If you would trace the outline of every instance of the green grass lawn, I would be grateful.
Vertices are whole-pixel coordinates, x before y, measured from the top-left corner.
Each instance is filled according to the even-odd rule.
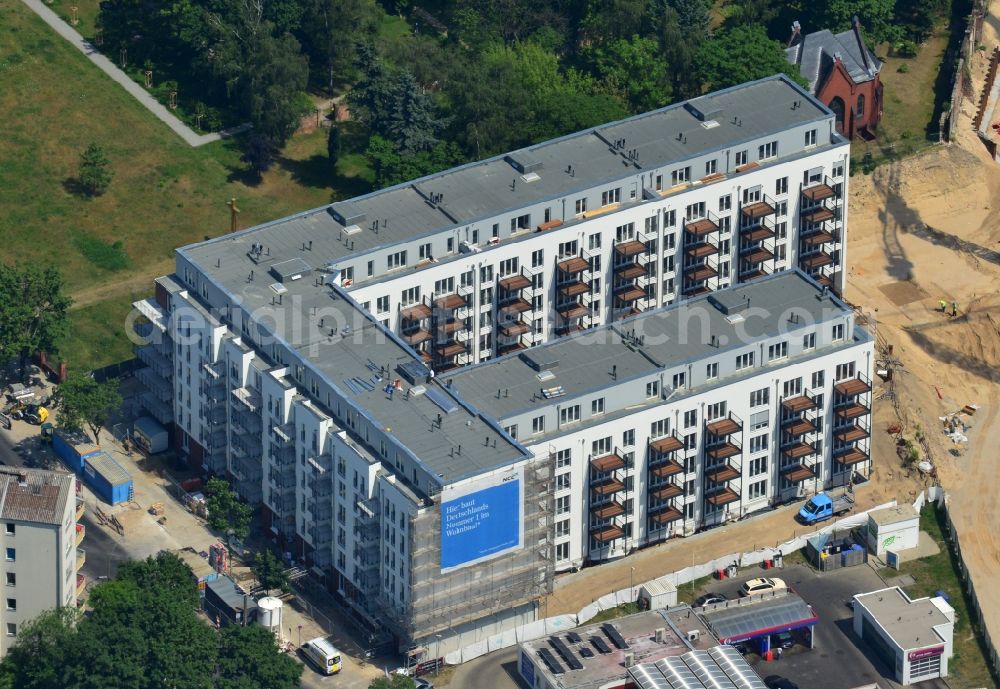
[[[74,28],[86,39],[93,39],[100,9],[100,0],[44,0],[59,16],[69,23],[71,22],[73,6],[77,8],[78,23]]]
[[[127,305],[136,297],[151,294],[151,278],[172,271],[173,248],[226,232],[229,224],[228,198],[237,197],[242,228],[367,191],[373,174],[350,144],[360,137],[345,136],[345,155],[333,173],[326,158],[326,130],[320,130],[294,138],[282,153],[277,166],[257,182],[245,173],[236,141],[228,140],[192,149],[18,1],[0,6],[0,109],[6,117],[0,140],[0,235],[5,261],[21,260],[56,264],[63,270],[70,292],[80,305],[73,312],[73,327],[62,353],[71,367],[88,369],[130,357],[129,345],[121,332]],[[103,146],[115,176],[106,195],[92,200],[77,195],[74,183],[80,153],[91,141]]]
[[[941,547],[940,554],[902,564],[898,573],[894,570],[886,568],[880,572],[885,579],[907,573],[915,579],[915,584],[906,587],[907,594],[914,598],[933,595],[940,590],[946,592],[956,613],[956,621],[954,633],[954,655],[949,661],[949,686],[967,688],[997,686],[997,683],[991,675],[987,661],[979,622],[973,620],[960,578],[958,564],[953,557],[944,538],[944,513],[929,505],[923,508],[920,515],[920,528],[932,536]]]

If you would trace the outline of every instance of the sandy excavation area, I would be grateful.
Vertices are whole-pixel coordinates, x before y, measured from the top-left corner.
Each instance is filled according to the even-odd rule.
[[[891,384],[882,384],[875,397],[891,393],[877,402],[873,422],[873,478],[878,490],[902,499],[929,479],[904,466],[894,451],[895,439],[886,429],[898,423],[909,440],[922,431],[927,441],[920,458],[933,462],[939,479],[951,496],[950,509],[959,534],[964,559],[973,580],[992,638],[1000,640],[1000,589],[994,583],[1000,568],[1000,507],[995,497],[1000,440],[1000,166],[992,162],[970,129],[975,99],[967,99],[961,115],[959,142],[895,164],[879,167],[871,176],[855,175],[851,180],[847,263],[850,267],[845,297],[875,319],[880,344],[893,346],[893,356],[901,367]],[[964,414],[969,442],[956,444],[945,433],[940,418],[968,405],[978,405],[973,415]],[[982,53],[973,67],[978,94],[986,68]],[[996,43],[996,31],[988,22],[984,42],[989,45]],[[938,310],[939,299],[948,302],[947,314]],[[952,302],[958,302],[958,316],[951,316]]]

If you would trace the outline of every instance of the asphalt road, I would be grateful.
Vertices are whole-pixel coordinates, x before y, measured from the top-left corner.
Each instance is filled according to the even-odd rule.
[[[86,553],[86,561],[81,571],[87,578],[89,584],[116,576],[118,565],[129,558],[120,544],[119,537],[113,534],[105,527],[100,526],[92,517],[89,504],[82,521],[86,528],[86,535],[81,547]],[[21,449],[16,447],[11,438],[5,431],[0,431],[0,462],[8,466],[21,466],[49,468],[50,461],[41,458],[31,450],[37,440],[33,438],[23,442]]]
[[[491,653],[464,664],[457,668],[448,685],[448,689],[524,689],[525,685],[519,678],[517,672],[517,664],[518,650],[517,647]]]

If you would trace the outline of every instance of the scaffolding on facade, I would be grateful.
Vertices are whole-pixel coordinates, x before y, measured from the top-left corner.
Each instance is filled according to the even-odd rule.
[[[536,601],[552,592],[554,571],[553,538],[553,460],[546,456],[535,460],[525,467],[524,492],[523,547],[512,553],[481,563],[441,573],[441,515],[440,494],[432,498],[434,504],[411,522],[408,536],[412,545],[410,559],[410,576],[406,593],[406,605],[384,597],[380,600],[381,612],[398,633],[401,643],[414,643],[479,619],[487,619],[516,607]]]

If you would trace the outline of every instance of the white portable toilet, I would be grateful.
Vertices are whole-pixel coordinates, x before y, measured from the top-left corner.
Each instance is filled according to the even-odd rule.
[[[271,630],[277,640],[281,642],[283,601],[278,598],[269,596],[261,598],[257,602],[257,623]]]

